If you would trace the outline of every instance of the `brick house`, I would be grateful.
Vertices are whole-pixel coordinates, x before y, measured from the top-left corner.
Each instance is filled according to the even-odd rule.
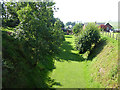
[[[110,30],[114,27],[112,26],[108,23],[105,24],[103,26],[103,24],[99,26],[100,28],[105,29],[103,30],[109,32],[109,30]]]
[[[110,32],[108,31],[112,29],[112,27],[108,22],[105,26],[105,29],[103,30]]]

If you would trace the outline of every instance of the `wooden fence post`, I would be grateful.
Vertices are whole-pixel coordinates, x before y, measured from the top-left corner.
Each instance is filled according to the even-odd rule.
[[[118,32],[118,40],[120,40],[120,36]]]
[[[114,32],[113,34],[113,39],[114,37]]]
[[[116,36],[116,41],[117,39],[117,34]]]

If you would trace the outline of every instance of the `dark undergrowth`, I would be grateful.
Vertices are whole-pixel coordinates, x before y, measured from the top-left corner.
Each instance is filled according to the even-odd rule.
[[[28,52],[29,51],[24,50],[23,43],[21,42],[17,39],[15,39],[9,35],[5,32],[3,32],[2,35],[2,55],[3,59],[2,64],[3,62],[2,73],[2,82],[3,88],[27,88],[25,87],[34,88],[48,88],[55,84],[60,85],[59,82],[56,82],[48,76],[49,72],[51,72],[55,67],[54,68],[54,63],[53,58],[49,56],[48,56],[44,58],[49,59],[45,61],[43,60],[41,64],[41,62],[36,66],[35,67],[31,66],[30,59],[31,61],[30,57],[32,53]]]

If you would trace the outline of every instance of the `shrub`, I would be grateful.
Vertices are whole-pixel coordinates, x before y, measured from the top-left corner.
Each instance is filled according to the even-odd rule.
[[[99,28],[94,24],[93,23],[89,23],[86,27],[84,31],[83,31],[76,37],[75,42],[75,46],[76,44],[75,48],[80,51],[78,52],[81,53],[81,54],[87,52],[85,51],[91,50],[92,45],[95,44],[96,45],[100,38]]]
[[[73,34],[75,34],[79,33],[82,29],[82,27],[83,27],[81,23],[77,24],[76,23],[74,27],[73,28]]]
[[[64,35],[67,35],[67,32],[64,32]]]

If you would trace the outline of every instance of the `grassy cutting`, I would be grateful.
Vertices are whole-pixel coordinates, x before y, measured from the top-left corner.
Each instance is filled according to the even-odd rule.
[[[87,55],[87,59],[86,57],[86,53],[83,55],[79,55],[77,50],[76,52],[73,47],[74,47],[74,36],[70,35],[66,35],[66,40],[62,46],[61,51],[61,53],[57,56],[57,60],[55,61],[56,69],[52,72],[51,77],[56,80],[55,81],[59,82],[59,85],[54,85],[53,88],[112,88],[117,87],[117,80],[118,82],[117,75],[117,70],[118,50],[118,44],[117,40],[107,37],[103,37],[96,47],[94,47],[92,51]]]
[[[91,61],[88,61],[81,56],[83,55],[79,55],[78,52],[73,49],[74,43],[74,36],[70,35],[66,35],[65,37],[66,40],[62,46],[61,51],[61,52],[58,56],[56,63],[55,61],[56,69],[52,72],[51,77],[56,80],[55,81],[59,82],[59,85],[55,85],[52,87],[57,88],[88,88],[92,87],[95,88],[99,88],[100,86],[100,84],[96,82],[94,82],[90,79],[92,79],[90,75],[89,68]]]

